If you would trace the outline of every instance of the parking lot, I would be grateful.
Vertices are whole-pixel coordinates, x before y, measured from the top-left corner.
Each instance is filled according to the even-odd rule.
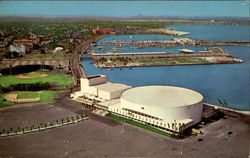
[[[55,158],[68,157],[76,158],[83,157],[167,157],[204,157],[209,158],[220,157],[247,157],[249,153],[249,139],[250,135],[249,128],[249,118],[242,119],[229,117],[206,125],[201,129],[204,133],[204,135],[192,136],[183,140],[179,140],[163,136],[126,124],[91,114],[92,119],[87,120],[79,123],[35,133],[27,134],[18,136],[4,137],[0,138],[0,157],[10,157],[14,158],[25,157],[36,158],[51,157]],[[4,112],[3,127],[6,128],[16,126],[22,126],[27,120],[27,126],[42,122],[59,119],[76,114],[67,109],[50,104],[46,105],[38,105],[14,107]]]

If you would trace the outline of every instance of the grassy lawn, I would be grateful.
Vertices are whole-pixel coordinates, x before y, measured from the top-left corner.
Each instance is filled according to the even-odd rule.
[[[82,108],[84,106],[81,104],[73,104],[76,106]]]
[[[14,104],[13,102],[7,101],[3,98],[8,94],[0,94],[0,108],[6,107]]]
[[[111,114],[107,114],[109,115],[105,115],[109,118],[110,118],[123,122],[139,127],[147,130],[153,132],[166,136],[171,137],[172,135],[172,134],[162,131],[151,126],[138,122],[128,119],[118,116]]]
[[[137,59],[131,62],[133,62],[134,63],[150,65],[159,64],[159,65],[163,64],[161,65],[174,64],[199,64],[206,63],[210,62],[202,58],[193,58],[187,57],[185,58],[177,58],[173,59],[161,58],[151,58]]]
[[[57,93],[64,92],[62,91],[42,91],[44,92],[40,94],[40,102],[52,102],[56,94]]]
[[[24,79],[18,78],[12,75],[11,77],[11,75],[0,77],[0,84],[4,87],[6,87],[10,85],[11,84],[26,83],[30,83],[43,82],[41,83],[50,82],[57,82],[58,86],[68,86],[73,84],[73,81],[71,76],[69,76],[57,74],[51,72],[47,72],[35,71],[37,72],[26,73],[22,75],[29,76],[36,76],[43,73],[44,74],[48,74],[48,76],[42,78]]]
[[[188,63],[192,64],[207,63],[209,62],[203,58],[177,58],[174,60],[178,63],[183,64],[181,63],[186,64],[184,63],[190,64]]]
[[[149,65],[154,64],[174,64],[175,63],[174,60],[169,59],[155,58],[145,58],[143,59],[138,59],[134,61],[135,63],[142,64],[151,64]]]
[[[0,94],[0,108],[6,107],[12,105],[16,104],[13,102],[7,101],[3,98],[7,95],[10,94],[18,94],[18,99],[23,99],[39,97],[39,93],[36,91],[15,91],[11,92],[2,94]],[[38,102],[44,103],[48,102],[52,102],[54,98],[57,93],[64,92],[62,91],[39,91],[41,92],[40,95],[40,101]]]
[[[27,58],[30,59],[68,59],[71,57],[67,54],[46,54],[42,55],[38,54],[40,55],[35,54],[35,55],[28,56]]]
[[[35,98],[39,97],[39,94],[35,92],[19,92],[18,95],[19,96],[16,98],[21,99]]]
[[[37,75],[45,74],[45,72],[40,71],[36,71],[34,72],[26,73],[22,74],[22,75],[30,77],[39,76]]]

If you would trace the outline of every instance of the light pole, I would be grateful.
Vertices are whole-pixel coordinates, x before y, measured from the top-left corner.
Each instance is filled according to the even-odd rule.
[[[181,143],[181,148],[180,157],[182,157],[183,151],[182,152],[183,146],[183,142],[184,140],[182,138]]]
[[[68,140],[66,140],[64,141],[65,145],[65,155],[67,158],[68,154],[68,143],[71,141]]]
[[[23,122],[24,124],[25,129],[27,126],[27,120],[26,120]]]
[[[84,113],[84,105],[82,105],[82,116]]]
[[[124,123],[125,121],[123,119],[122,123],[123,121],[122,126],[122,134],[124,131]]]
[[[2,108],[1,110],[1,132],[3,129],[3,123],[2,125],[3,121],[3,117]]]
[[[10,71],[11,83],[12,85],[12,72],[11,67],[12,69],[12,62],[10,58],[9,67],[10,67]]]
[[[183,144],[184,138],[179,138],[182,140],[180,140],[181,142],[181,148],[180,153],[180,157],[182,157],[183,151]],[[182,137],[183,135],[183,131],[180,131],[180,136]]]

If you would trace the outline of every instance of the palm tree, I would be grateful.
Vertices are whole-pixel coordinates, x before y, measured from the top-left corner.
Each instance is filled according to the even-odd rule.
[[[103,63],[102,64],[107,61],[107,59],[103,57],[102,56],[99,60],[99,62]]]

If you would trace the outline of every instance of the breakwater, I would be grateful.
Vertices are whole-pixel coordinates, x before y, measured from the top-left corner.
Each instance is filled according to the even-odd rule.
[[[102,46],[113,45],[117,47],[120,47],[126,45],[131,45],[135,47],[133,48],[138,48],[155,47],[159,47],[163,48],[181,46],[240,46],[245,46],[245,45],[250,43],[250,41],[216,41],[218,42],[211,41],[199,40],[195,40],[187,38],[183,39],[179,38],[181,39],[176,39],[165,41],[115,41],[103,43],[95,43],[91,45],[96,46]]]

